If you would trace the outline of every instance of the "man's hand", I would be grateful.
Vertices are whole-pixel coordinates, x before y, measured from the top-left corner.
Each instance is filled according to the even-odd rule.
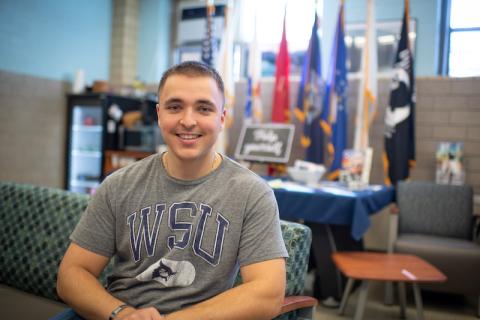
[[[121,311],[115,319],[116,320],[152,320],[165,319],[158,311],[156,308],[152,307],[145,308],[139,309],[135,309],[132,307],[128,307]]]

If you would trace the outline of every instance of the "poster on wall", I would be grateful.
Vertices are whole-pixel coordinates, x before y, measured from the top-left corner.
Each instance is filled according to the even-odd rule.
[[[436,156],[436,182],[442,184],[448,184],[461,185],[465,183],[465,175],[463,155],[463,142],[440,142],[437,149]]]

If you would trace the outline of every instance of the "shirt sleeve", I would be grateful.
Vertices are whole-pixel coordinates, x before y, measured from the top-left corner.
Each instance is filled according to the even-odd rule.
[[[251,189],[247,199],[246,212],[244,220],[240,242],[239,257],[239,262],[240,266],[282,257],[288,257],[281,231],[277,203],[272,190],[263,181],[257,183]]]
[[[90,200],[86,210],[83,214],[79,222],[70,236],[72,241],[82,247],[95,253],[108,257],[114,256],[115,250],[115,217],[112,202],[110,188],[110,180],[108,177],[100,186]]]

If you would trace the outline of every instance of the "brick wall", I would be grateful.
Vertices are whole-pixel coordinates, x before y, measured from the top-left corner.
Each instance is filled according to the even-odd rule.
[[[60,188],[64,186],[66,130],[67,117],[66,112],[67,108],[65,95],[69,89],[69,83],[0,71],[0,180],[36,184]]]
[[[137,50],[139,22],[139,0],[113,0],[113,19],[111,44],[110,79],[110,83],[114,88],[119,88],[123,85],[131,85],[137,75]]]
[[[457,141],[464,142],[466,177],[466,182],[473,186],[476,194],[480,194],[480,78],[420,78],[417,87],[418,92],[417,129],[417,152],[418,156],[417,167],[413,172],[412,179],[423,180],[435,180],[435,159],[431,156],[435,151],[438,143],[442,141]]]
[[[431,168],[435,168],[435,159],[430,156],[434,153],[439,142],[444,141],[455,141],[464,142],[464,155],[466,175],[466,183],[473,186],[476,195],[475,208],[475,213],[480,216],[480,204],[478,199],[480,195],[480,78],[420,78],[417,87],[418,92],[417,131],[417,166],[413,172],[412,178],[418,180],[435,180],[435,173]]]

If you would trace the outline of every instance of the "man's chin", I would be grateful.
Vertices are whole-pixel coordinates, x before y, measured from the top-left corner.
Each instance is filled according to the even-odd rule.
[[[194,161],[199,159],[202,157],[202,153],[198,150],[194,150],[192,149],[188,150],[182,149],[184,150],[172,150],[172,153],[174,153],[176,158],[177,158],[182,161]]]

